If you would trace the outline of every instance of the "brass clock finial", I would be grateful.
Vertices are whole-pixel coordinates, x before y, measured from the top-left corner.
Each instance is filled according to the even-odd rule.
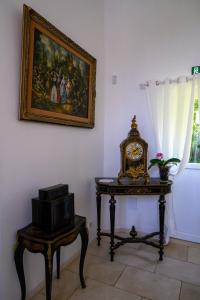
[[[136,122],[136,116],[135,114],[132,120],[131,128],[133,129],[137,129],[137,125],[138,126]]]
[[[137,128],[138,126],[136,120],[136,116],[135,114],[132,120],[131,129],[129,133],[129,136],[140,136],[139,132]]]

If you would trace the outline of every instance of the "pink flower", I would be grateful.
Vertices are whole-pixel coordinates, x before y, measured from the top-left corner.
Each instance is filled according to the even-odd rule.
[[[157,159],[162,160],[164,156],[163,153],[157,153],[156,156]]]

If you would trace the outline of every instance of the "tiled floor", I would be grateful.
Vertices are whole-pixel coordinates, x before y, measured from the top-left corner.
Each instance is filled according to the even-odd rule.
[[[143,244],[128,244],[117,249],[114,262],[110,262],[109,257],[109,238],[103,238],[99,248],[94,241],[90,244],[87,253],[84,272],[86,280],[87,288],[83,290],[80,286],[78,272],[79,258],[76,259],[69,265],[65,269],[61,274],[60,280],[54,279],[53,284],[53,295],[52,300],[103,300],[163,300],[200,300],[200,244],[196,244],[188,242],[172,239],[169,245],[165,246],[165,256],[162,262],[158,261],[157,249]],[[44,288],[40,293],[30,300],[46,300]]]

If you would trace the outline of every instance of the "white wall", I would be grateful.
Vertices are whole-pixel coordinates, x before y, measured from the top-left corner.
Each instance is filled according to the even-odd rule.
[[[180,75],[191,75],[191,66],[200,65],[200,44],[199,35],[200,21],[199,17],[200,5],[199,0],[126,0],[106,0],[105,5],[105,64],[106,68],[105,79],[105,103],[104,170],[104,176],[117,176],[120,166],[120,155],[119,144],[127,135],[130,129],[132,116],[136,113],[140,132],[142,136],[149,143],[149,158],[153,157],[156,152],[154,139],[146,105],[144,91],[139,89],[139,84],[144,83],[148,80],[162,80],[167,77],[174,78]],[[176,222],[176,236],[200,242],[200,232],[199,203],[200,187],[199,182],[200,170],[186,170],[175,182],[173,188],[173,194]],[[156,201],[139,197],[132,201],[127,197],[117,203],[117,228],[129,227],[135,223],[138,229],[145,231],[150,231],[155,229],[158,223]],[[108,210],[104,211],[104,227],[108,227]],[[112,75],[117,75],[117,85],[112,85]]]
[[[18,121],[20,74],[21,50],[21,32],[23,1],[19,0],[0,0],[0,34],[1,38],[0,45],[0,109],[1,113],[0,124],[0,264],[1,268],[0,277],[0,299],[9,300],[20,299],[20,289],[14,264],[13,256],[16,230],[31,222],[31,198],[37,196],[37,189],[59,183],[68,183],[70,191],[75,193],[75,209],[77,214],[83,215],[96,226],[96,210],[95,205],[94,182],[93,177],[103,175],[103,111],[104,107],[103,98],[103,85],[104,63],[103,55],[104,45],[104,20],[103,1],[93,0],[62,0],[56,1],[34,0],[25,2],[97,59],[96,112],[96,122],[94,130],[34,122]],[[32,254],[27,252],[24,257],[25,269],[28,292],[37,286],[44,278],[44,264],[42,256]],[[66,261],[79,247],[79,241],[67,248],[62,253]]]

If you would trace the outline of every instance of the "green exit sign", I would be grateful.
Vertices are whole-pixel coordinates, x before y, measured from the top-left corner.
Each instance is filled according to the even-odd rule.
[[[193,67],[192,68],[192,75],[195,74],[196,74],[200,73],[200,66],[195,66]]]

